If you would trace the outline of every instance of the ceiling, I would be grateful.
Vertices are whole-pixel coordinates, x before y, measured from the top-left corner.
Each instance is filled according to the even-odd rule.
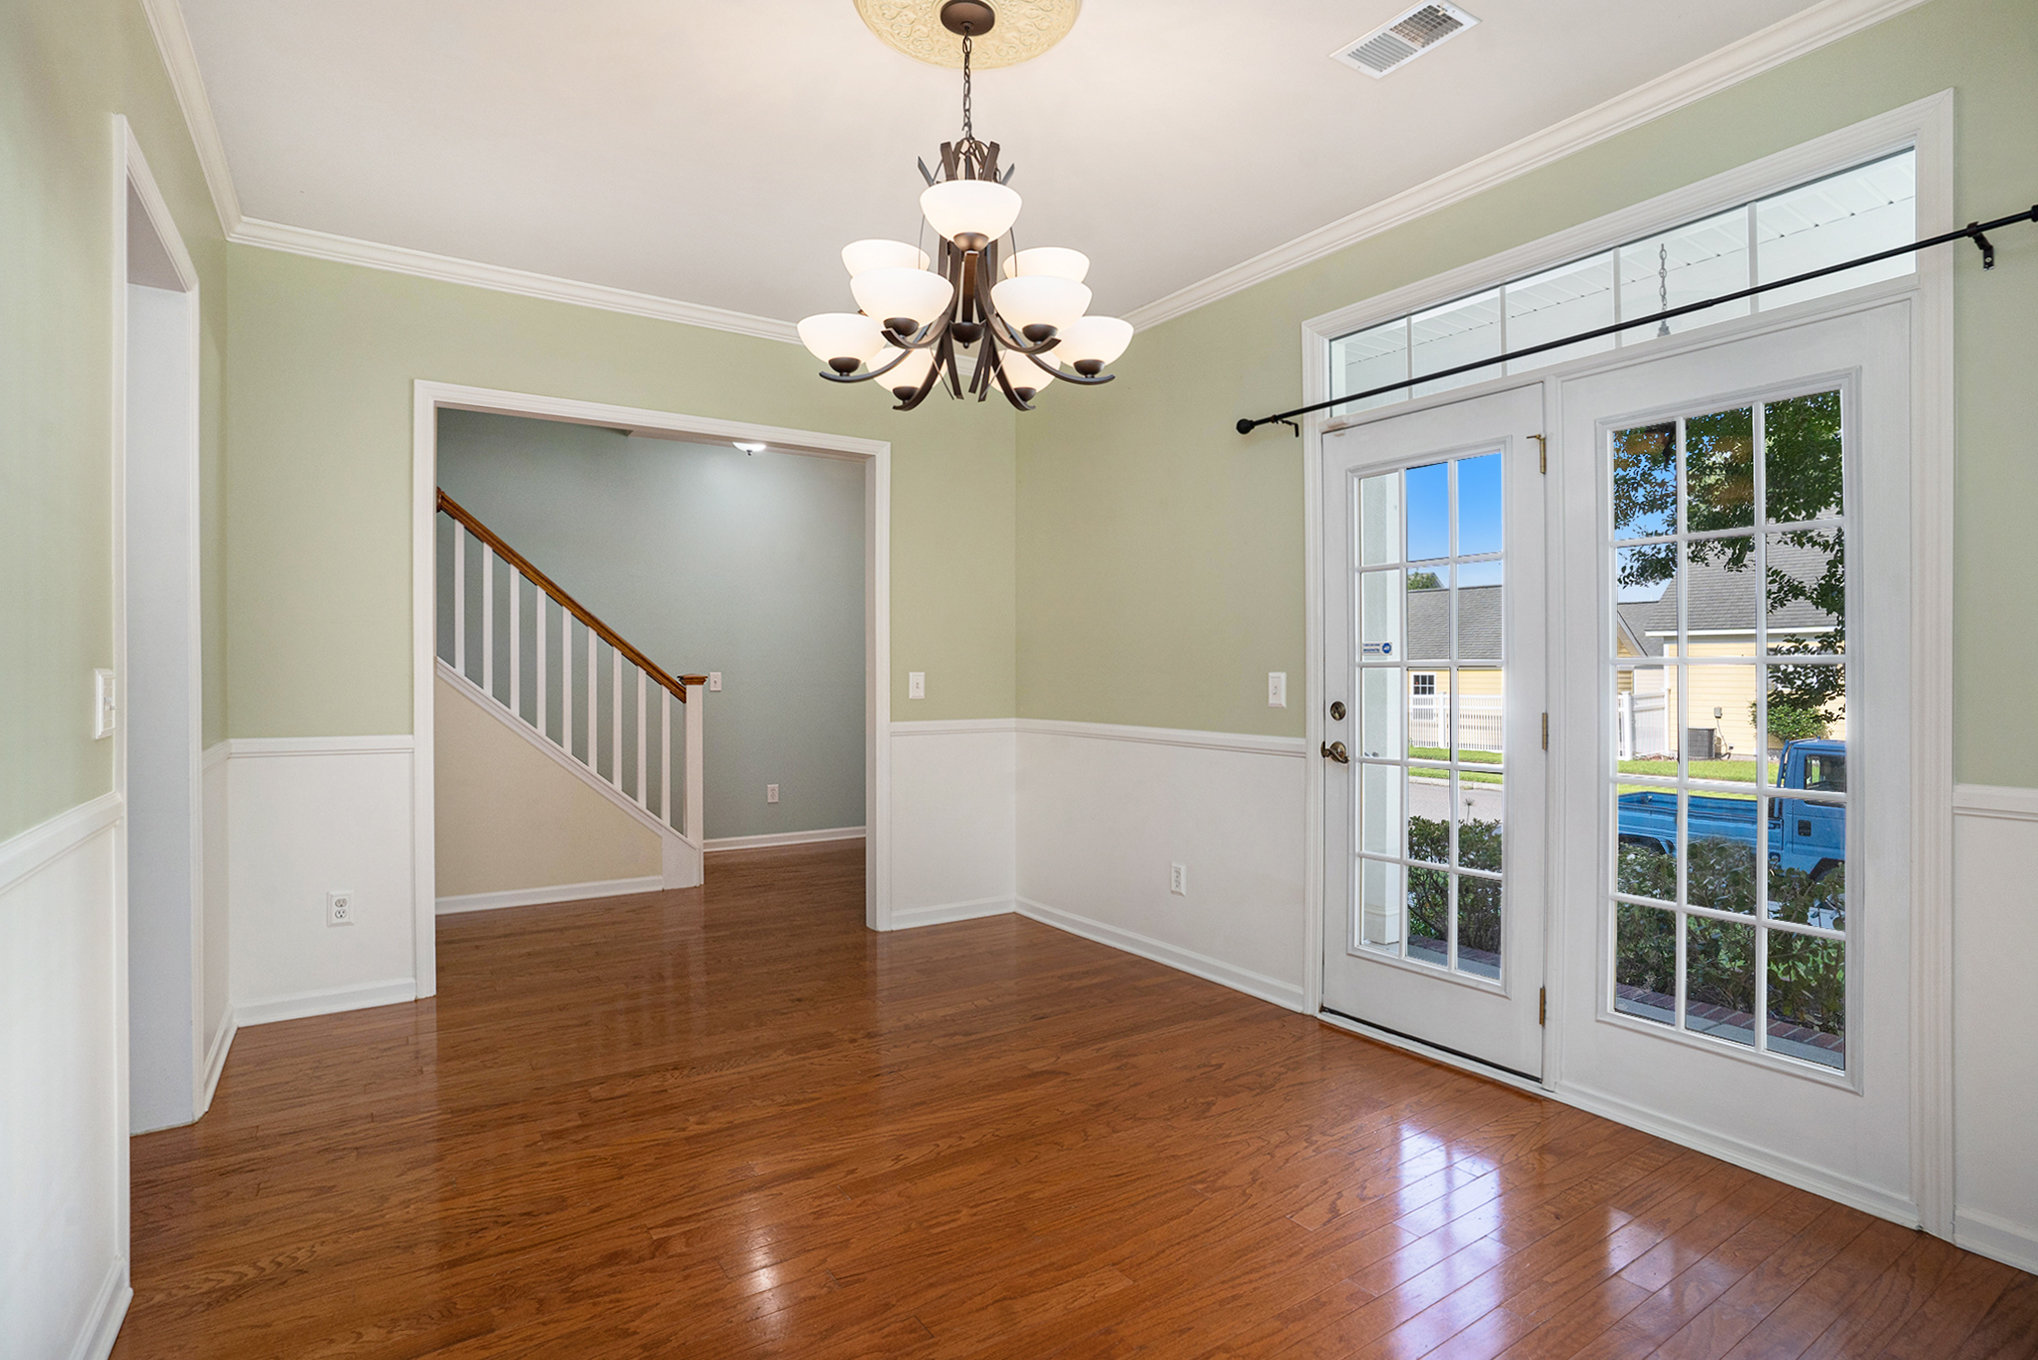
[[[852,307],[837,250],[851,239],[918,233],[916,166],[959,130],[959,75],[897,54],[862,26],[851,0],[319,0],[182,0],[185,16],[244,214],[253,218],[777,319]],[[1032,64],[979,73],[974,104],[979,136],[1001,142],[1023,198],[1020,244],[1069,244],[1092,256],[1096,311],[1121,315],[1609,99],[1797,12],[1812,0],[1710,0],[1701,6],[1612,0],[1462,0],[1482,23],[1379,81],[1326,55],[1404,12],[1404,0],[1089,0],[1067,40]]]

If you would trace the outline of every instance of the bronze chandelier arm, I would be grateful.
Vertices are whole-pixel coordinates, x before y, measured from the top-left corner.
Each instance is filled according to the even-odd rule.
[[[1096,386],[1112,381],[1115,375],[1106,373],[1100,373],[1096,375],[1084,375],[1076,372],[1074,368],[1053,369],[1048,367],[1032,354],[1027,354],[1027,358],[1044,372],[1059,380],[1079,385]]]
[[[874,369],[861,373],[846,375],[837,374],[831,371],[822,371],[821,376],[833,382],[848,384],[867,382],[884,375],[905,361],[907,353],[903,352],[881,368]]]

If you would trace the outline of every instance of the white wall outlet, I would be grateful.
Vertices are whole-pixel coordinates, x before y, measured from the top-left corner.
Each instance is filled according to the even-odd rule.
[[[347,926],[354,923],[354,894],[348,890],[333,890],[326,895],[326,916],[328,926]]]
[[[1267,679],[1267,703],[1270,708],[1285,708],[1287,704],[1287,674],[1283,672],[1269,672]]]
[[[722,672],[712,670],[708,675],[708,692],[721,692],[723,688]]]
[[[95,740],[104,739],[112,735],[115,729],[117,716],[116,701],[116,684],[114,672],[109,669],[94,669],[94,685],[93,736]]]
[[[780,785],[773,783],[766,786],[766,800],[768,804],[777,804],[780,800]]]
[[[926,697],[925,672],[910,672],[908,679],[908,698],[912,700],[920,700]]]
[[[1174,862],[1171,866],[1170,879],[1170,894],[1175,895],[1186,896],[1187,890],[1187,874],[1186,865]]]

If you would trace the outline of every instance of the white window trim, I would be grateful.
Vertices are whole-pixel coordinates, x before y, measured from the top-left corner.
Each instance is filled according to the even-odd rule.
[[[1528,384],[1548,385],[1572,374],[1645,361],[1683,342],[1709,343],[1894,295],[1917,296],[1919,324],[1913,360],[1913,861],[1918,898],[1913,915],[1912,1020],[1916,1043],[1911,1103],[1914,1197],[1923,1228],[1950,1240],[1954,1227],[1952,964],[1952,479],[1954,436],[1952,252],[1921,253],[1915,274],[1704,327],[1656,345],[1604,352],[1524,374],[1504,375],[1362,414],[1382,418]],[[1302,325],[1304,405],[1331,398],[1329,346],[1338,337],[1534,273],[1910,148],[1917,152],[1917,231],[1922,236],[1949,231],[1954,225],[1953,90],[1946,90],[1765,158],[1522,246],[1309,319]],[[1324,674],[1321,503],[1322,439],[1339,415],[1319,412],[1303,419],[1306,673],[1320,685]],[[1324,771],[1314,760],[1306,766],[1303,840],[1306,926],[1302,1010],[1320,1013],[1325,956],[1323,835]],[[1546,1030],[1545,1093],[1566,1101],[1559,1036]],[[1305,706],[1305,750],[1327,739],[1321,694]],[[1425,1048],[1429,1057],[1493,1077],[1491,1069]]]

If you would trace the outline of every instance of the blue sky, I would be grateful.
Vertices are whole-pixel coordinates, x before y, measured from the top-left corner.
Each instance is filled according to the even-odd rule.
[[[1408,469],[1405,475],[1405,500],[1408,561],[1422,561],[1448,556],[1448,482],[1450,467],[1457,467],[1460,557],[1497,552],[1502,549],[1503,485],[1500,454],[1495,454],[1458,460],[1454,464],[1438,463]]]

